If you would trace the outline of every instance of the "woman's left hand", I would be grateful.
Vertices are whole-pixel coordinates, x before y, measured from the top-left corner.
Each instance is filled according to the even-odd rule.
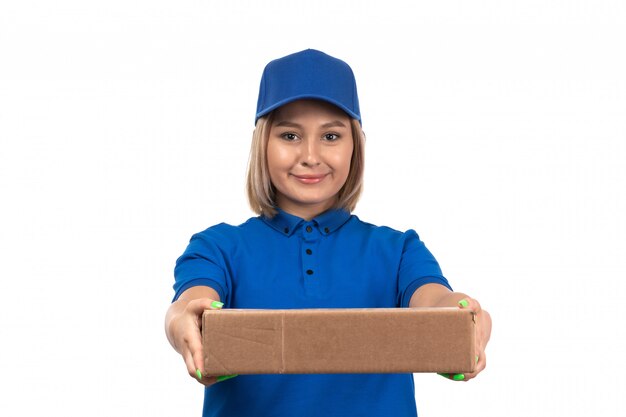
[[[486,366],[486,361],[485,348],[490,338],[492,323],[490,315],[486,310],[482,310],[480,303],[471,297],[466,296],[458,302],[459,308],[472,310],[475,314],[475,343],[476,367],[474,372],[459,374],[440,374],[443,376],[456,381],[467,381],[477,376]]]

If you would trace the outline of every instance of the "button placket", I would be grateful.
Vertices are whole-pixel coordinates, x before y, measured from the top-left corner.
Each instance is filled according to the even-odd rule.
[[[312,224],[304,224],[302,230],[302,235],[303,239],[302,246],[302,253],[301,257],[302,261],[302,272],[304,283],[306,293],[310,295],[316,294],[319,289],[319,281],[316,276],[317,268],[317,249],[321,235],[318,229]]]

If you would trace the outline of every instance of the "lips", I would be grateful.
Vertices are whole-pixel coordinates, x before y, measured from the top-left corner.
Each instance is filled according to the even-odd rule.
[[[294,175],[292,174],[295,179],[302,183],[307,184],[315,184],[320,182],[329,174],[308,175]]]

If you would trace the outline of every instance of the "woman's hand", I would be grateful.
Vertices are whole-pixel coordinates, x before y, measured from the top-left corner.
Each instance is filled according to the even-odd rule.
[[[185,291],[169,308],[166,317],[166,332],[169,340],[173,347],[184,359],[189,375],[205,386],[209,386],[227,378],[204,375],[202,342],[201,337],[201,322],[204,309],[220,309],[224,305],[219,301],[219,297],[215,291],[207,287],[194,287]]]
[[[188,303],[183,312],[172,320],[171,325],[175,348],[182,356],[186,365],[189,375],[196,379],[205,386],[209,386],[216,382],[216,377],[212,376],[204,375],[202,342],[201,335],[201,322],[204,309],[220,309],[223,304],[221,302],[206,298],[193,300]]]
[[[486,360],[485,349],[491,334],[491,318],[488,312],[482,309],[480,303],[471,297],[466,296],[458,302],[459,308],[468,309],[474,312],[475,316],[475,343],[476,367],[474,372],[459,374],[439,374],[445,377],[458,381],[467,381],[477,376],[486,366]]]
[[[451,291],[442,285],[433,283],[420,286],[411,297],[409,307],[452,307],[456,306],[463,309],[471,309],[475,314],[475,352],[477,364],[474,372],[470,373],[446,374],[439,374],[445,377],[457,381],[467,381],[477,376],[486,366],[486,361],[485,348],[490,338],[492,325],[491,318],[488,312],[482,309],[479,302],[465,294]]]

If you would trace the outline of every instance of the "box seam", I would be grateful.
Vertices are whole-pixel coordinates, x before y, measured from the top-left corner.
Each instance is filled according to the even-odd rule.
[[[281,316],[281,374],[285,374],[285,341],[285,314],[284,312]]]

